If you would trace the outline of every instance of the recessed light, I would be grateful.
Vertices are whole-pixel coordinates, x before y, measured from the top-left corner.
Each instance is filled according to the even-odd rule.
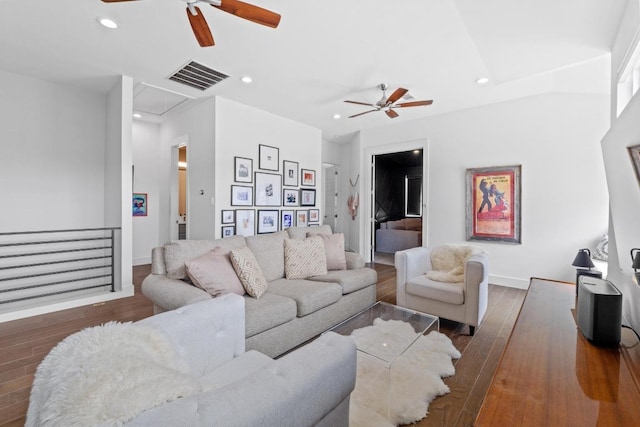
[[[249,76],[243,76],[241,79],[241,81],[248,84],[248,83],[252,83],[253,79]]]
[[[489,82],[489,78],[485,77],[480,77],[475,80],[475,82],[478,84],[485,84]]]
[[[137,113],[135,113],[134,112],[133,117],[139,119],[142,117],[141,114]]]
[[[110,29],[114,29],[118,28],[118,24],[114,21],[112,19],[106,18],[98,18],[98,22],[103,26]]]
[[[333,115],[333,118],[336,119],[340,119],[341,117],[341,115],[336,113],[336,114]]]

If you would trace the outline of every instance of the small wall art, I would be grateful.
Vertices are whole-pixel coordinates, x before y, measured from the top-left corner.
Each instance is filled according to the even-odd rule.
[[[301,189],[300,202],[300,206],[315,206],[316,202],[316,190],[314,189]]]
[[[279,210],[258,210],[258,234],[270,233],[278,231],[279,219]]]
[[[301,169],[301,174],[302,180],[301,185],[304,186],[315,186],[315,180],[316,174],[315,170],[305,169]]]
[[[235,235],[235,226],[223,226],[222,229],[222,238],[229,237]]]
[[[143,216],[147,216],[148,198],[146,193],[133,193],[132,202],[132,215],[138,217]]]
[[[310,209],[309,212],[309,223],[318,223],[320,220],[319,213],[319,209]]]
[[[233,210],[222,210],[222,218],[221,223],[224,224],[233,224],[235,221],[235,211]]]
[[[297,210],[296,213],[296,226],[301,227],[307,227],[308,225],[308,211],[306,210]]]
[[[296,162],[284,160],[283,163],[283,181],[285,186],[298,186],[298,172],[299,170],[298,163]]]
[[[234,178],[235,182],[251,183],[253,176],[253,160],[248,158],[240,157],[234,157]]]
[[[251,206],[253,203],[253,187],[248,186],[232,185],[231,188],[231,206]]]
[[[283,188],[283,206],[299,206],[299,194],[300,194],[298,189],[295,189]]]
[[[278,174],[255,172],[255,206],[281,206],[282,202],[282,176]]]
[[[281,227],[283,230],[290,227],[294,226],[294,211],[292,210],[282,210],[281,213]]]
[[[260,144],[259,147],[259,169],[268,170],[279,171],[279,148]]]
[[[235,214],[236,218],[235,227],[235,231],[236,235],[251,236],[255,234],[255,210],[251,209],[238,209]]]

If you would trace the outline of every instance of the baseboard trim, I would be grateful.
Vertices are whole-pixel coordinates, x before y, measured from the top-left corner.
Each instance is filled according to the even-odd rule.
[[[509,277],[505,276],[489,275],[489,283],[502,286],[520,289],[528,289],[530,281],[529,279],[525,279]]]

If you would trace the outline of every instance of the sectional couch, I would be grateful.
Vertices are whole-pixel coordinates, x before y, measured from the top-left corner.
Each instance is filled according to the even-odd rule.
[[[422,218],[404,218],[400,220],[382,222],[379,229],[376,230],[375,237],[375,248],[376,252],[389,253],[393,253],[410,248],[422,246]]]
[[[191,284],[184,264],[215,249],[236,252],[248,248],[255,258],[267,283],[266,291],[257,298],[249,295],[244,295],[246,350],[256,350],[271,357],[276,357],[301,344],[375,303],[377,275],[375,270],[366,267],[363,258],[356,253],[343,252],[345,269],[328,270],[326,274],[287,280],[285,257],[285,246],[290,247],[292,242],[285,244],[288,239],[306,239],[309,233],[331,235],[331,227],[324,226],[310,228],[292,227],[284,231],[247,237],[235,236],[214,240],[190,240],[172,241],[152,250],[152,272],[142,283],[142,293],[154,303],[155,314],[212,298],[209,293]]]

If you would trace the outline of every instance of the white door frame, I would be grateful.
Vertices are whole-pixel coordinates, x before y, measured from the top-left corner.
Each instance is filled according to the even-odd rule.
[[[169,236],[170,240],[178,240],[178,226],[179,218],[178,214],[179,198],[179,176],[178,168],[179,148],[183,146],[187,147],[187,164],[189,164],[189,134],[178,137],[170,143],[170,195],[169,230]],[[190,211],[189,202],[189,174],[187,166],[186,175],[186,209],[188,217]],[[186,239],[189,239],[189,220],[187,218],[186,225]]]
[[[423,246],[427,245],[428,235],[427,207],[428,195],[428,139],[413,140],[364,148],[363,163],[363,172],[364,176],[363,189],[365,193],[361,199],[361,205],[363,209],[363,219],[364,225],[360,240],[361,254],[365,259],[366,262],[372,262],[372,239],[374,234],[375,220],[372,207],[374,194],[373,187],[374,178],[372,175],[372,157],[376,155],[407,151],[411,151],[417,149],[422,149],[423,155],[423,193],[422,238]]]

